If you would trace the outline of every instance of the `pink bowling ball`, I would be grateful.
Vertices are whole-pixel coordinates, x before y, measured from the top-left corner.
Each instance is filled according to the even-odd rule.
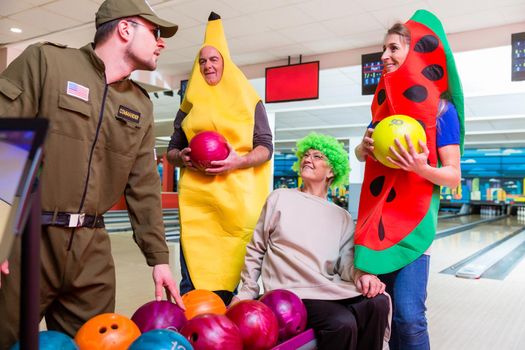
[[[278,324],[277,319],[273,312],[265,305],[259,301],[251,300],[245,300],[237,303],[230,307],[225,315],[236,324],[240,331],[245,350],[264,350],[271,349],[277,343],[278,337]]]
[[[191,151],[190,156],[193,166],[201,170],[212,167],[211,162],[225,159],[229,156],[229,151],[226,139],[220,134],[214,131],[203,131],[194,136],[191,140],[189,144]]]
[[[273,311],[276,316],[279,326],[279,341],[281,342],[291,338],[300,333],[306,328],[307,320],[307,311],[303,302],[297,295],[290,291],[282,289],[277,289],[264,294],[259,300]]]

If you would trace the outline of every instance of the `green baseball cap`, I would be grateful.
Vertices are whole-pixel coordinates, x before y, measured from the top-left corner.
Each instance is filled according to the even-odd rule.
[[[137,16],[144,18],[146,20],[159,26],[161,33],[161,37],[168,38],[173,36],[178,29],[177,25],[158,17],[146,0],[105,0],[100,7],[96,15],[96,29],[103,24],[116,19],[128,17]]]

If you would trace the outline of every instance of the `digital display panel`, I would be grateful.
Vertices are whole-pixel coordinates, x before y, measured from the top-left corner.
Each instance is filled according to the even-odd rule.
[[[521,33],[512,34],[512,74],[511,81],[521,81],[525,80],[525,32]]]
[[[380,80],[383,69],[383,64],[381,60],[382,52],[376,52],[362,55],[362,95],[373,95]]]

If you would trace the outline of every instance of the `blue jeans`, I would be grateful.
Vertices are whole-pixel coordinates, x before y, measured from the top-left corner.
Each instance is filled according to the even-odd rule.
[[[182,276],[179,287],[181,295],[185,294],[190,291],[195,289],[188,270],[183,253],[182,246],[180,252],[181,276]],[[213,292],[217,294],[223,301],[225,305],[229,305],[234,295],[238,293],[236,288],[233,292],[224,290],[214,290]]]
[[[430,257],[427,255],[423,255],[414,261],[401,269],[388,274],[378,276],[387,285],[386,289],[392,299],[393,309],[392,332],[390,342],[390,350],[425,350],[430,349],[429,334],[428,334],[425,303],[427,295],[427,285],[429,273],[429,263]]]
[[[190,291],[195,289],[190,277],[189,274],[183,253],[182,246],[180,248],[180,255],[181,275],[181,279],[179,287],[180,289],[180,293],[181,295],[185,294]]]

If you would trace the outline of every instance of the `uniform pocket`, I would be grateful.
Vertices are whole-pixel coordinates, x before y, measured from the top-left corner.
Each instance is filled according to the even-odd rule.
[[[97,118],[92,118],[92,106],[88,103],[74,97],[63,94],[58,95],[58,108],[45,117],[49,118],[51,122],[51,131],[54,133],[66,136],[77,140],[88,141],[96,131]]]
[[[5,78],[0,78],[0,93],[1,93],[5,96],[12,101],[13,101],[18,98],[18,96],[22,93],[22,89],[9,80]]]
[[[77,98],[62,94],[59,97],[59,107],[63,109],[78,113],[85,117],[91,117],[91,107],[88,103],[81,100]]]
[[[131,128],[134,129],[140,129],[141,127],[140,123],[129,121],[121,117],[117,116],[115,116],[115,119],[121,123],[121,124]]]
[[[109,116],[107,122],[103,124],[101,131],[102,135],[101,139],[104,143],[107,149],[113,152],[128,156],[135,156],[137,152],[144,135],[141,125],[124,119],[114,115],[115,116]]]

